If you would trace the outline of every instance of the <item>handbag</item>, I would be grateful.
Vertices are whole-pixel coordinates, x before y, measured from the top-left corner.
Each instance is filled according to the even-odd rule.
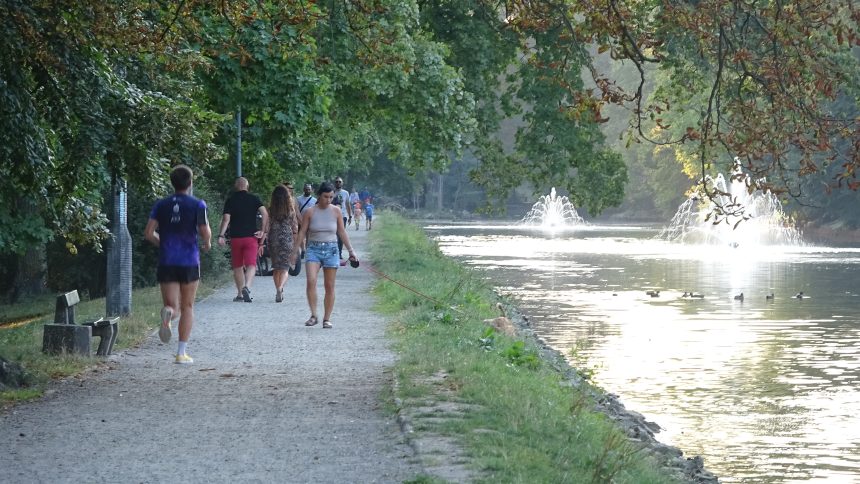
[[[288,269],[288,274],[291,276],[295,276],[299,275],[301,271],[301,266],[302,260],[299,256],[298,258],[297,256],[296,261],[294,266]]]

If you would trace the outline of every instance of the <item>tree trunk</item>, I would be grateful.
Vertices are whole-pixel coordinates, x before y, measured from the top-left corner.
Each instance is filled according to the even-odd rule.
[[[440,212],[443,210],[443,174],[439,172],[438,176],[438,180],[437,203],[437,211]]]
[[[38,246],[28,249],[25,254],[17,258],[17,270],[14,275],[10,302],[17,302],[21,297],[42,294],[46,289],[46,274],[47,270],[46,257],[46,248],[43,244]]]
[[[10,276],[13,282],[10,294],[10,302],[17,302],[21,297],[40,294],[45,291],[47,284],[47,248],[45,243],[32,243],[23,255],[16,257],[16,271]],[[38,213],[31,200],[24,198],[18,198],[18,209],[25,214],[36,217]]]

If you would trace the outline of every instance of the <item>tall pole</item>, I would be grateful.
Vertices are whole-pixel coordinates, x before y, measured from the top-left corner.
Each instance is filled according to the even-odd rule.
[[[106,308],[106,316],[124,316],[130,314],[132,301],[132,240],[127,227],[127,184],[125,180],[117,176],[114,180],[113,186],[114,204],[114,214],[110,241],[108,242],[107,255]]]
[[[236,165],[237,177],[242,177],[242,116],[241,109],[239,109],[236,116],[237,130],[237,146]]]

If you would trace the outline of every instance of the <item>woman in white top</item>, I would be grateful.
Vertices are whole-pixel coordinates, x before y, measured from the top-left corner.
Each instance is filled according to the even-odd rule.
[[[333,328],[330,320],[334,305],[336,272],[340,264],[338,245],[338,235],[348,249],[350,261],[358,261],[345,229],[341,208],[332,204],[335,189],[329,182],[323,182],[317,190],[317,204],[304,212],[295,244],[299,248],[307,237],[307,246],[305,256],[306,277],[307,281],[306,290],[311,316],[305,323],[306,327],[317,325],[317,278],[319,270],[323,268],[325,293],[322,328]],[[296,253],[292,252],[291,263],[295,263]]]

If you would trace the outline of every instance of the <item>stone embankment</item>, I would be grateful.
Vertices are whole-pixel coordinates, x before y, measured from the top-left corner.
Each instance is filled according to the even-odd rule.
[[[640,413],[627,409],[619,400],[617,395],[605,392],[591,385],[572,367],[568,363],[561,353],[551,347],[535,334],[529,323],[528,318],[519,313],[515,308],[507,308],[506,312],[524,337],[533,339],[537,344],[542,358],[551,363],[564,377],[571,386],[584,387],[589,390],[597,403],[596,409],[610,417],[621,426],[631,440],[640,444],[669,470],[675,473],[685,481],[698,484],[718,484],[719,478],[704,468],[704,462],[701,456],[685,457],[681,449],[663,444],[656,439],[655,435],[660,429],[658,424],[648,421]]]

